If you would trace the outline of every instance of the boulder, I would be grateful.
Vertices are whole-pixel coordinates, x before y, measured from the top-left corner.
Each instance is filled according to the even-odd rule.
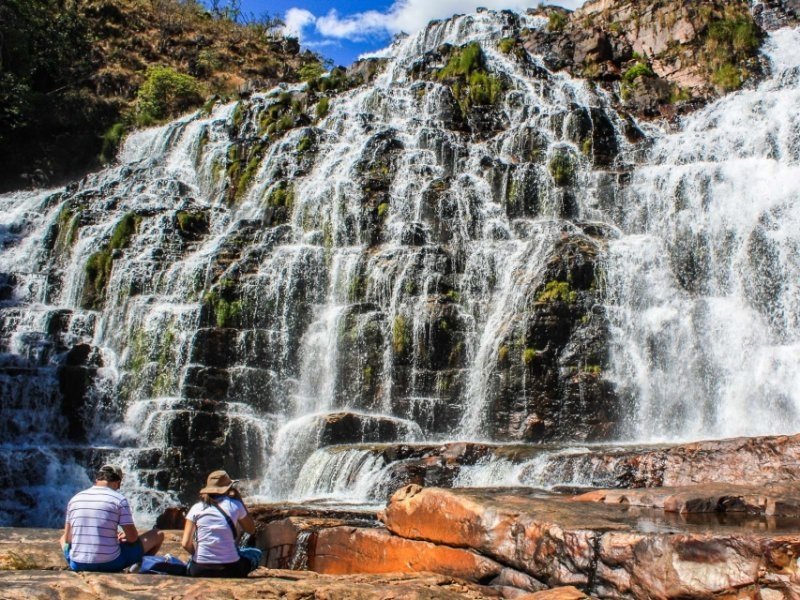
[[[319,447],[332,445],[371,442],[387,442],[411,439],[419,432],[419,428],[412,422],[388,416],[378,415],[369,415],[346,412],[337,412],[318,416],[310,426],[318,430]]]
[[[366,529],[354,527],[335,527],[319,531],[314,550],[309,556],[309,569],[326,574],[372,573],[409,573],[432,572],[476,582],[489,583],[503,572],[502,565],[473,551],[398,537],[383,529]]]
[[[778,590],[790,588],[800,593],[800,574],[796,559],[800,550],[797,522],[776,519],[765,523],[759,518],[732,527],[717,523],[671,520],[661,511],[617,504],[579,503],[566,498],[519,490],[447,490],[409,486],[397,492],[379,517],[394,535],[459,548],[469,548],[553,586],[574,585],[595,596],[617,598],[708,598],[761,587]]]

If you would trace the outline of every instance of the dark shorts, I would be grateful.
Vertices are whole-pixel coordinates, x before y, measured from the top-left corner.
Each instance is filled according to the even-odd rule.
[[[247,578],[247,574],[253,570],[251,562],[246,558],[242,557],[237,562],[225,564],[201,564],[191,561],[187,571],[190,576],[199,577]]]
[[[128,543],[120,543],[120,555],[114,560],[103,563],[81,563],[71,560],[69,556],[69,549],[64,549],[64,555],[71,570],[76,571],[111,572],[119,572],[128,567],[141,561],[144,555],[144,551],[141,541],[137,540],[136,542]]]

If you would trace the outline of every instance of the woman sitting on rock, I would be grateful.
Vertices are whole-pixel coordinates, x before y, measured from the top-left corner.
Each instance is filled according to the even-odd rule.
[[[193,556],[188,567],[188,574],[192,576],[213,577],[245,577],[258,566],[261,551],[255,551],[255,556],[241,556],[237,547],[238,534],[236,523],[245,532],[252,534],[255,530],[255,524],[231,479],[225,471],[213,471],[208,477],[206,486],[200,490],[201,500],[192,507],[187,515],[182,540],[182,547]]]

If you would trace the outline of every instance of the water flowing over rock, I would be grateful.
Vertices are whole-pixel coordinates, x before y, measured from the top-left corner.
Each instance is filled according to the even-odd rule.
[[[800,431],[800,321],[798,248],[800,32],[781,28],[765,38],[768,77],[689,116],[670,134],[652,124],[637,126],[612,92],[548,66],[546,58],[509,43],[548,26],[544,16],[484,11],[436,23],[394,44],[387,58],[304,85],[282,86],[129,136],[115,166],[62,189],[0,195],[0,376],[3,470],[0,474],[0,524],[20,522],[13,506],[39,507],[35,524],[58,523],[65,499],[89,479],[83,465],[118,460],[132,473],[124,487],[142,513],[193,499],[205,473],[222,466],[262,497],[382,503],[398,484],[442,478],[452,484],[481,476],[454,468],[458,461],[417,452],[412,442],[438,446],[447,441],[583,444],[621,440],[646,442]],[[400,450],[369,450],[381,442]]]

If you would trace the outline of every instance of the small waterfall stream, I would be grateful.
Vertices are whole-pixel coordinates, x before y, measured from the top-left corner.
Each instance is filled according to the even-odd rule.
[[[676,133],[647,127],[647,142],[629,142],[611,96],[587,82],[547,71],[539,57],[500,51],[500,41],[546,24],[542,18],[485,10],[437,23],[397,43],[375,81],[332,96],[329,113],[275,133],[264,124],[309,94],[303,86],[284,86],[128,136],[116,165],[63,189],[0,195],[0,454],[0,524],[21,523],[20,505],[37,506],[55,516],[32,524],[57,524],[65,498],[87,482],[84,466],[117,459],[134,475],[124,483],[140,514],[151,514],[180,498],[212,468],[225,467],[265,499],[379,503],[394,473],[377,444],[415,445],[457,440],[574,445],[510,458],[502,452],[462,469],[454,485],[517,485],[598,484],[580,448],[589,441],[656,441],[800,431],[800,75],[800,31],[787,29],[771,33],[765,47],[773,74],[757,87],[732,94],[685,119]],[[484,70],[503,84],[493,105],[468,106],[439,75],[452,49],[480,43]],[[558,472],[561,452],[568,452],[575,473]]]

